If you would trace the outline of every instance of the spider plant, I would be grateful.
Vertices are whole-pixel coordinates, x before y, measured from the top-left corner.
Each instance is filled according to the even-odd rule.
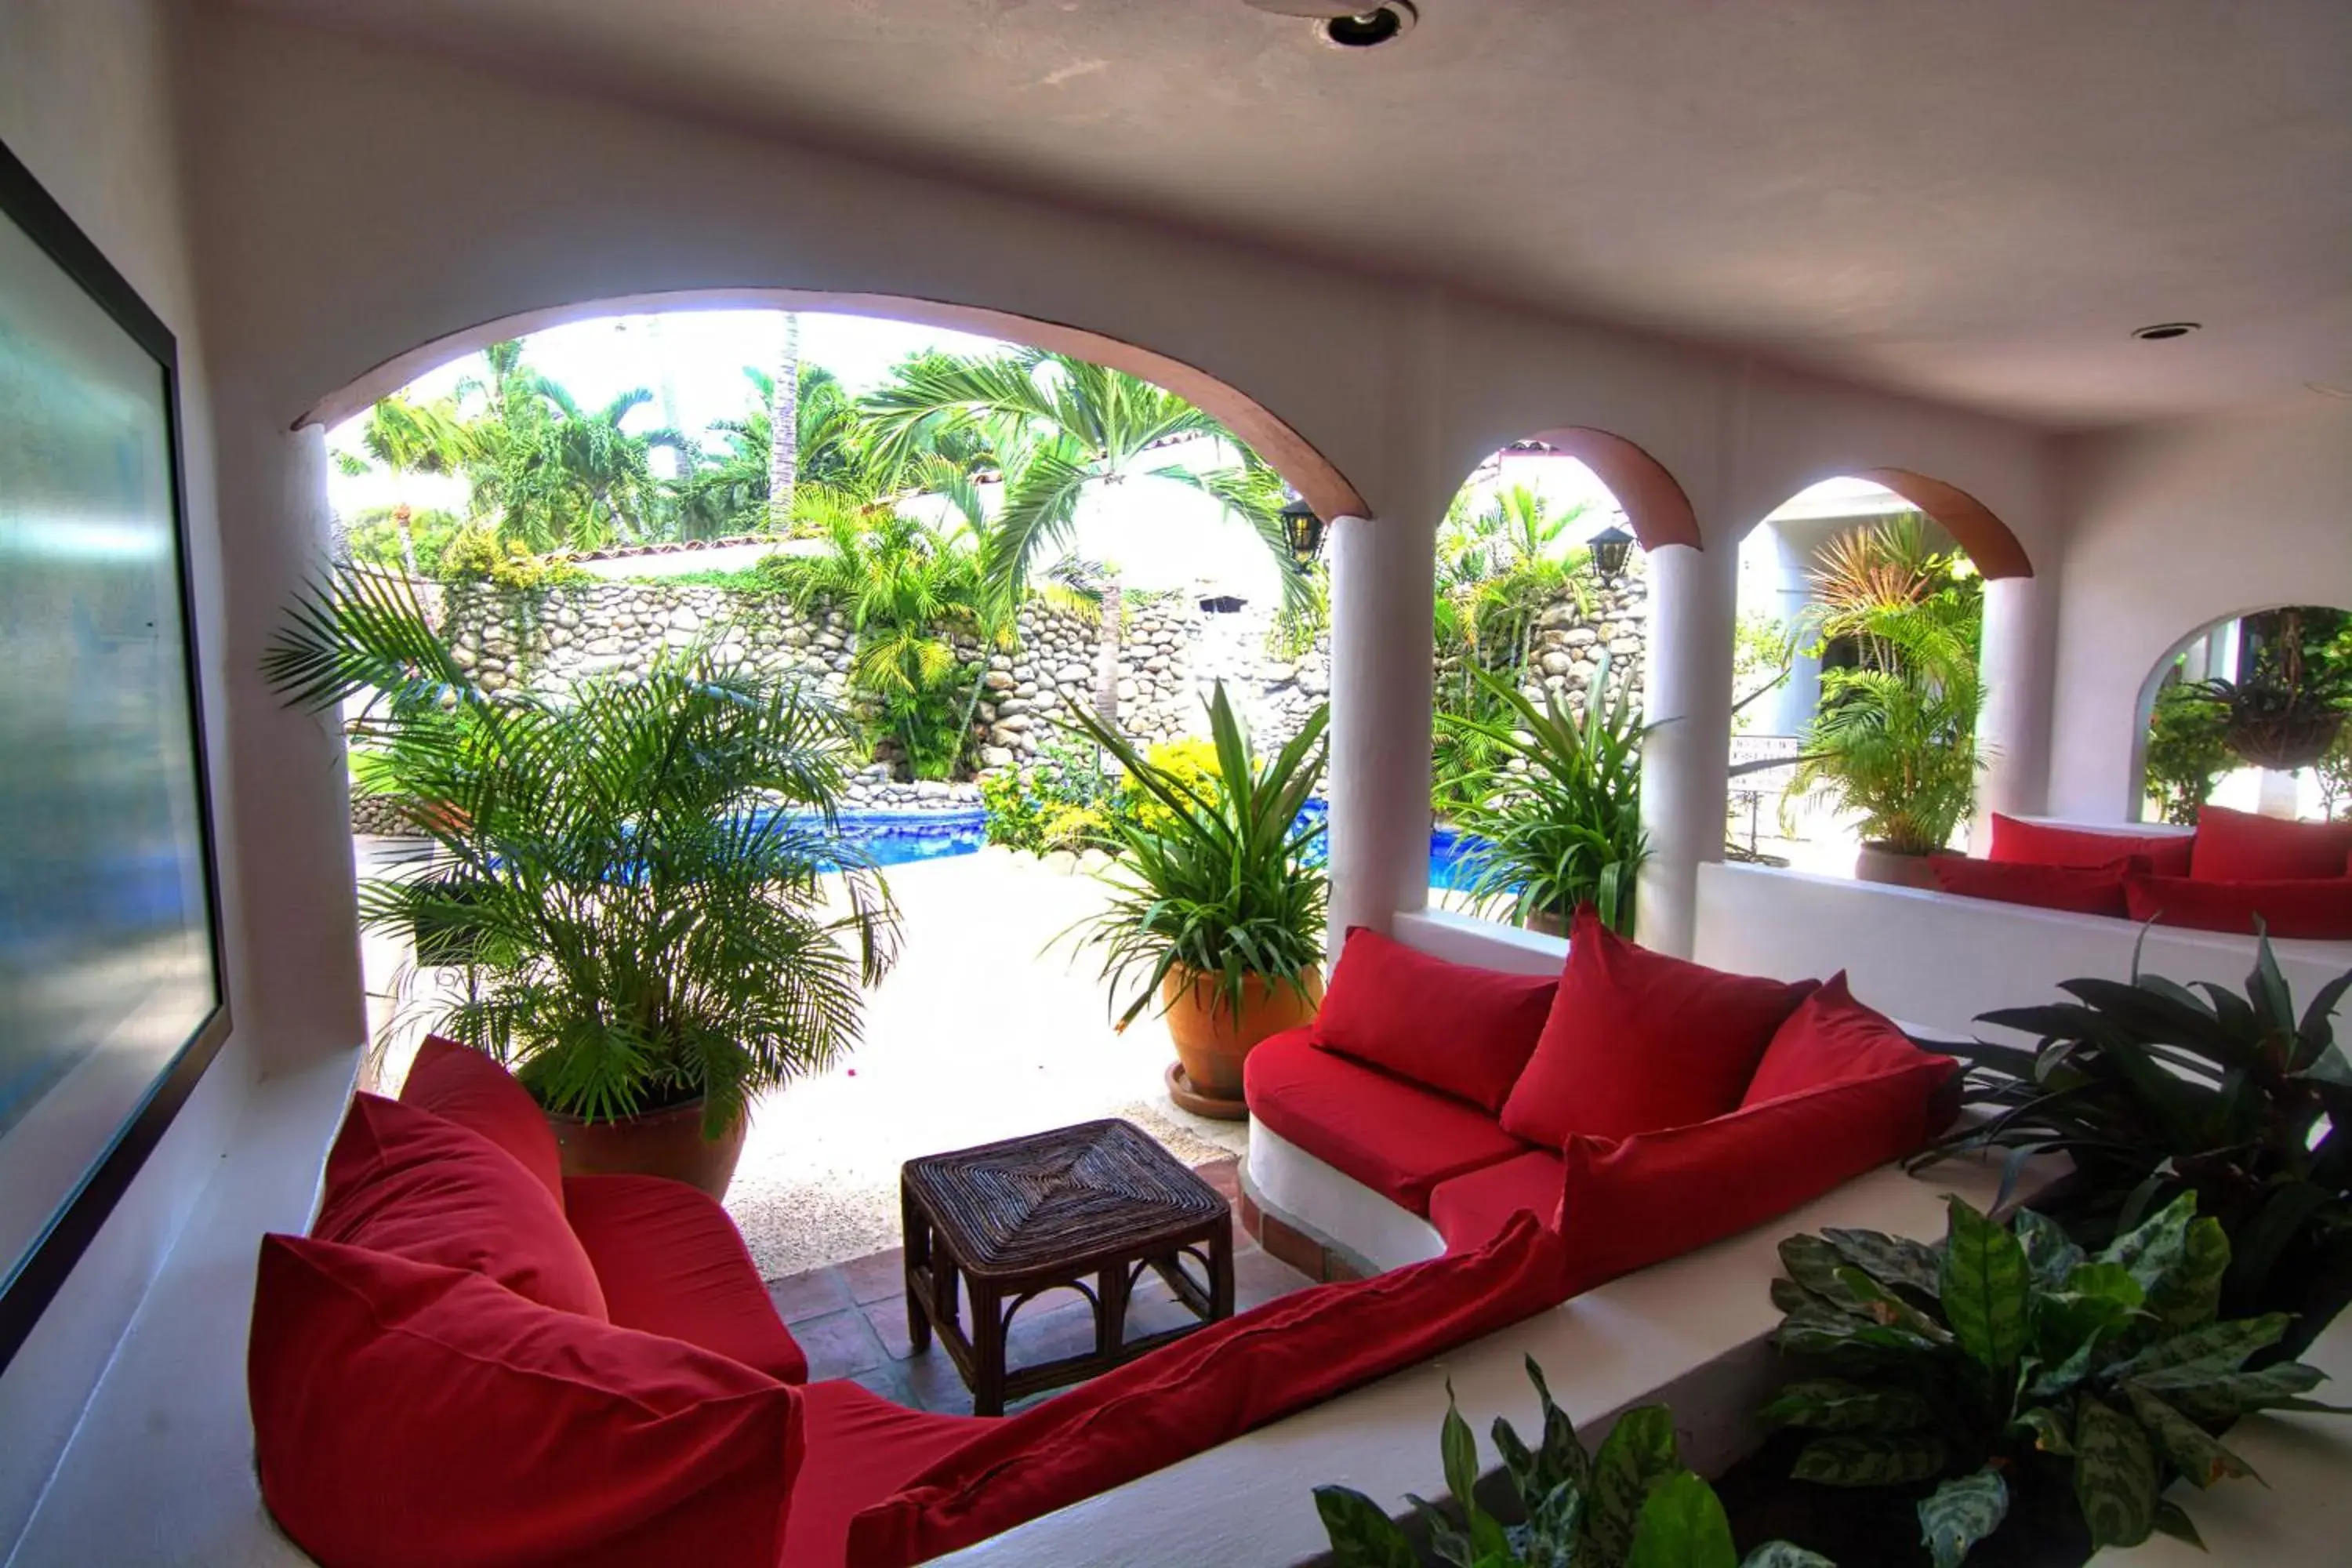
[[[1632,934],[1637,876],[1649,853],[1640,813],[1641,752],[1654,725],[1643,723],[1633,707],[1631,671],[1612,684],[1610,657],[1602,651],[1580,720],[1569,714],[1553,694],[1540,710],[1505,678],[1482,670],[1475,675],[1496,717],[1439,715],[1442,731],[1472,742],[1494,760],[1479,775],[1454,823],[1478,844],[1465,858],[1464,890],[1475,908],[1524,924],[1538,915],[1564,921],[1579,905],[1591,901],[1612,930]]]
[[[361,920],[368,929],[429,930],[446,953],[468,956],[466,993],[441,1008],[433,1026],[509,1064],[548,1110],[598,1121],[701,1100],[707,1138],[734,1127],[751,1096],[839,1059],[858,1037],[865,985],[879,981],[896,956],[897,912],[870,860],[835,831],[848,739],[834,714],[799,692],[721,666],[708,649],[667,655],[640,679],[583,680],[564,702],[518,692],[484,693],[449,655],[402,576],[350,566],[301,597],[263,660],[266,677],[293,704],[321,712],[365,698],[351,731],[362,788],[386,796],[414,831],[432,841],[430,858],[361,889]],[[837,892],[820,879],[829,866],[841,869]]]
[[[1307,977],[1321,960],[1328,882],[1318,860],[1322,823],[1298,819],[1325,767],[1328,706],[1319,708],[1271,761],[1257,759],[1220,681],[1207,705],[1218,771],[1206,778],[1191,767],[1177,773],[1155,764],[1089,710],[1073,704],[1070,715],[1164,811],[1118,814],[1110,823],[1122,854],[1100,878],[1113,891],[1107,907],[1066,932],[1079,945],[1100,948],[1118,1027],[1125,1029],[1159,996],[1171,972],[1205,975],[1232,1019],[1238,1021],[1253,978],[1311,1002]]]

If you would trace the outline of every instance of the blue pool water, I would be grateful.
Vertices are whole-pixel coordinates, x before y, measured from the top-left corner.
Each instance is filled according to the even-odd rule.
[[[877,864],[885,867],[974,853],[985,843],[985,814],[981,807],[921,812],[846,811],[839,816],[843,836],[863,846]],[[1441,826],[1430,835],[1429,875],[1432,887],[1452,889],[1468,879],[1464,864],[1479,842]],[[1299,824],[1320,823],[1328,812],[1325,802],[1313,801],[1300,813]]]

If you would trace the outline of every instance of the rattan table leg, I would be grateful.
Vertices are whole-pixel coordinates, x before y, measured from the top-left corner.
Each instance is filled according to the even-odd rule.
[[[933,1268],[931,1229],[922,1205],[902,1182],[902,1231],[905,1303],[912,1353],[928,1352],[933,1335],[930,1306],[921,1295],[926,1272]]]
[[[974,1415],[995,1416],[1003,1415],[1004,1401],[1006,1326],[1000,1290],[993,1285],[970,1279],[968,1285],[972,1322],[970,1335],[973,1362],[971,1382]]]

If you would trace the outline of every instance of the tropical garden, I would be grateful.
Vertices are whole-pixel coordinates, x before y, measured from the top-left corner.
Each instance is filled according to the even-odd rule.
[[[854,651],[848,688],[869,742],[884,742],[917,778],[949,779],[974,770],[983,649],[1010,645],[1024,605],[1043,598],[1080,614],[1097,629],[1098,712],[1115,716],[1118,653],[1128,592],[1115,563],[1076,555],[1080,511],[1134,487],[1166,487],[1204,497],[1251,529],[1286,564],[1283,481],[1213,417],[1177,395],[1118,371],[1039,350],[912,353],[862,395],[800,356],[791,329],[780,364],[745,368],[745,408],[698,436],[651,423],[652,392],[638,387],[591,407],[529,362],[523,343],[495,343],[451,395],[425,400],[398,395],[374,405],[340,462],[347,472],[380,475],[396,498],[346,521],[348,557],[413,576],[525,593],[578,580],[565,555],[620,544],[747,537],[805,542],[740,572],[681,577],[845,618]],[[463,513],[414,504],[405,489],[421,477],[463,480]],[[1314,614],[1317,587],[1286,568],[1281,575],[1294,614]]]

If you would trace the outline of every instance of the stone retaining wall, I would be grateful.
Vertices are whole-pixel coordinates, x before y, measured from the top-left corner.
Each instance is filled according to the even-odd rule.
[[[784,601],[710,586],[619,580],[520,595],[457,585],[425,595],[457,658],[486,689],[561,691],[583,676],[642,674],[661,650],[714,641],[722,654],[770,676],[810,683],[828,702],[846,703],[852,639],[840,612],[796,614]],[[1204,701],[1220,678],[1262,751],[1285,743],[1329,693],[1328,637],[1290,658],[1276,647],[1274,606],[1250,604],[1233,613],[1208,611],[1181,595],[1132,596],[1121,619],[1117,688],[1121,728],[1146,743],[1207,732]],[[1017,646],[1006,650],[958,642],[964,679],[979,680],[982,768],[1029,764],[1066,726],[1067,703],[1094,704],[1101,642],[1097,622],[1068,607],[1037,600],[1020,611]],[[1580,710],[1601,647],[1639,671],[1645,625],[1645,586],[1638,574],[1593,596],[1589,616],[1570,602],[1556,605],[1540,617],[1524,683],[1532,700],[1559,691]],[[865,809],[941,809],[977,804],[976,785],[894,782],[886,760],[860,773],[845,805]],[[373,803],[353,802],[354,831],[380,831],[388,824]]]

